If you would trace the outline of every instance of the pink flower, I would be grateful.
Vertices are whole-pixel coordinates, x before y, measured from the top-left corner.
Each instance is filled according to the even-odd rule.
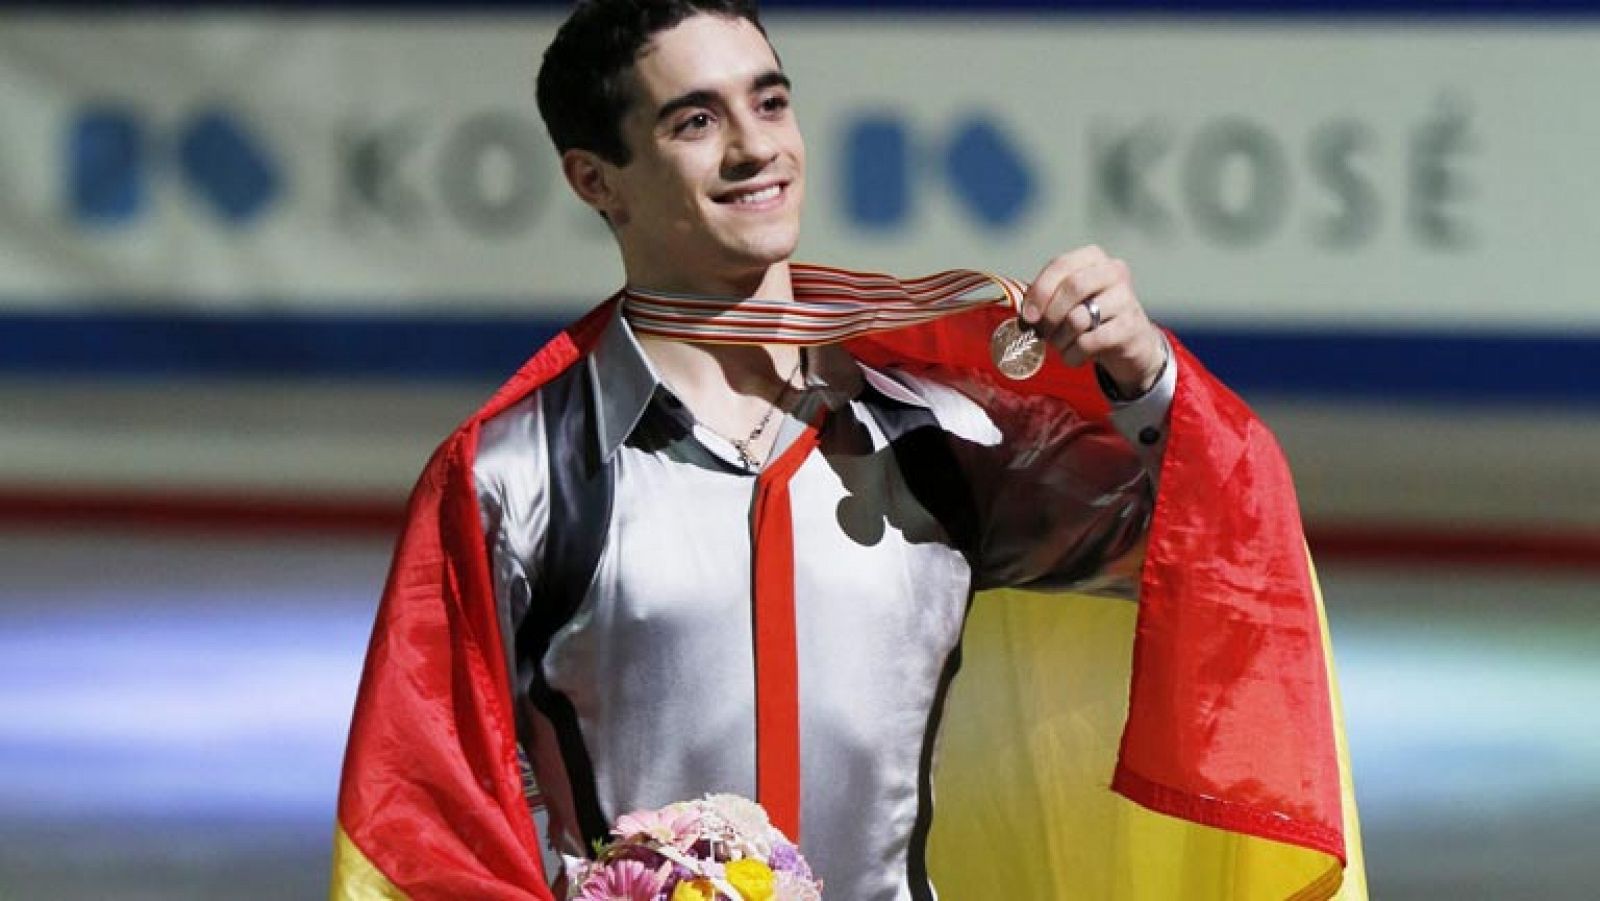
[[[621,815],[612,830],[613,835],[625,840],[641,837],[686,851],[699,836],[700,817],[691,805],[679,805],[675,804],[659,810],[644,810]]]
[[[664,864],[658,869],[652,870],[642,863],[632,860],[619,860],[604,865],[591,868],[575,901],[655,901],[672,870],[669,864]]]

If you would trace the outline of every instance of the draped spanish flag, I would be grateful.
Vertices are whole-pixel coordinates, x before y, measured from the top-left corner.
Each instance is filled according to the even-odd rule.
[[[1366,898],[1359,829],[1326,622],[1287,465],[1273,436],[1247,408],[1172,337],[1180,374],[1154,516],[1139,574],[1139,604],[1087,595],[992,591],[978,597],[964,633],[964,664],[944,720],[929,860],[942,895],[955,899],[1002,897],[1094,901]],[[985,310],[911,330],[872,336],[851,348],[868,363],[985,369],[988,350],[972,340],[1009,312]],[[1104,416],[1106,404],[1090,381],[1051,360],[1041,374],[1015,388],[1065,399],[1087,415]]]
[[[1174,340],[1181,371],[1159,496],[1139,580],[1139,604],[1087,596],[989,592],[977,600],[965,634],[965,664],[945,715],[930,858],[942,896],[953,899],[1364,899],[1359,840],[1325,623],[1286,465],[1266,428]],[[374,628],[347,748],[334,849],[333,898],[552,899],[522,789],[509,685],[471,474],[479,426],[580,359],[616,311],[608,302],[550,342],[440,447],[417,484]],[[849,349],[871,364],[987,368],[987,335],[1001,310],[982,309],[929,324],[855,340]],[[1085,373],[1054,366],[1018,389],[1046,393],[1101,417],[1106,405]]]

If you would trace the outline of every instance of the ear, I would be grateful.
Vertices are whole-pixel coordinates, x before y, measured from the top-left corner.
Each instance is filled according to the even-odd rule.
[[[570,187],[581,201],[614,222],[624,211],[617,168],[590,151],[579,149],[570,149],[563,153],[561,160],[562,171]]]

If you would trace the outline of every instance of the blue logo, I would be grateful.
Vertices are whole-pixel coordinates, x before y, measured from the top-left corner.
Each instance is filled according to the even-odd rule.
[[[100,227],[121,227],[135,222],[149,206],[150,183],[168,164],[194,197],[227,225],[243,228],[259,219],[285,191],[282,173],[260,139],[237,118],[220,109],[203,110],[183,121],[167,141],[152,135],[136,111],[116,106],[99,106],[84,110],[70,126],[67,142],[66,200],[71,217],[82,223]]]
[[[962,120],[944,142],[915,146],[907,124],[892,115],[867,115],[856,118],[845,129],[843,199],[847,217],[860,226],[884,231],[903,226],[913,215],[915,178],[925,168],[941,175],[959,204],[982,226],[998,231],[1014,227],[1027,215],[1037,197],[1037,181],[1027,161],[1001,126],[990,118],[977,115]]]

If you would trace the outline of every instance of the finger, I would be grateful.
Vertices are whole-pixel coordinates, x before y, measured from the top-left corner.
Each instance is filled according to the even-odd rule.
[[[1058,256],[1045,265],[1031,283],[1024,297],[1021,313],[1023,320],[1030,323],[1037,321],[1058,291],[1063,279],[1075,271],[1096,265],[1108,259],[1105,253],[1098,245],[1090,245]]]
[[[1054,340],[1058,333],[1065,331],[1074,336],[1088,331],[1094,320],[1092,312],[1087,306],[1087,300],[1094,300],[1100,309],[1102,323],[1132,302],[1132,292],[1126,281],[1126,266],[1118,261],[1108,262],[1073,273],[1063,280],[1060,287],[1035,324],[1035,330],[1049,340]]]
[[[1114,320],[1130,315],[1137,307],[1131,288],[1124,282],[1117,283],[1073,306],[1065,316],[1064,327],[1075,336],[1084,336],[1091,332],[1103,332],[1107,325]],[[1094,309],[1090,309],[1092,303],[1099,313],[1097,323]]]
[[[1058,340],[1055,344],[1064,362],[1072,366],[1077,366],[1092,360],[1098,359],[1108,352],[1112,353],[1125,342],[1129,340],[1132,328],[1132,317],[1124,317],[1114,321],[1103,319],[1099,327],[1093,331],[1071,334],[1065,329],[1058,333]]]
[[[1113,305],[1108,302],[1107,292],[1087,299],[1071,308],[1068,313],[1063,324],[1063,331],[1069,332],[1075,339],[1105,326],[1113,314]]]
[[[1060,328],[1053,333],[1050,340],[1063,354],[1065,359],[1069,351],[1080,353],[1087,359],[1095,359],[1107,352],[1116,353],[1121,343],[1134,335],[1140,323],[1144,318],[1130,287],[1124,283],[1120,283],[1072,308]],[[1095,325],[1091,302],[1100,310],[1099,324]]]
[[[1063,277],[1047,305],[1041,312],[1040,319],[1055,322],[1062,320],[1072,308],[1089,298],[1093,297],[1126,280],[1127,268],[1121,261],[1109,259],[1071,272]]]

